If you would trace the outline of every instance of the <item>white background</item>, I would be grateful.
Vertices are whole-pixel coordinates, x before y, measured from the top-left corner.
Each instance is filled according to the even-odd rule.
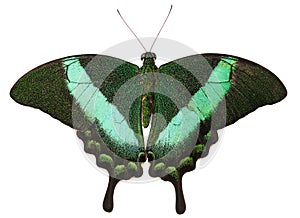
[[[300,200],[300,146],[298,134],[299,126],[299,58],[299,24],[300,16],[298,2],[290,0],[282,1],[262,1],[258,0],[246,1],[221,0],[201,1],[163,1],[159,0],[143,1],[102,1],[98,0],[76,1],[57,1],[12,0],[1,3],[0,8],[1,31],[0,36],[1,73],[0,88],[1,99],[0,196],[0,217],[6,218],[29,217],[90,217],[176,217],[174,191],[171,184],[160,180],[146,184],[120,183],[115,191],[115,207],[112,213],[107,213],[102,210],[102,203],[108,179],[89,164],[80,150],[73,130],[47,115],[37,110],[16,104],[9,96],[9,90],[16,80],[31,69],[50,60],[70,55],[88,53],[99,53],[118,43],[133,37],[116,13],[118,7],[126,20],[140,37],[155,36],[172,3],[175,7],[160,37],[173,39],[185,44],[200,53],[211,52],[233,54],[260,63],[272,71],[281,79],[288,89],[288,97],[278,104],[261,108],[235,124],[227,128],[218,153],[206,168],[186,174],[183,179],[183,185],[187,206],[186,213],[180,217],[239,217],[287,217],[292,218],[300,216],[299,204]]]

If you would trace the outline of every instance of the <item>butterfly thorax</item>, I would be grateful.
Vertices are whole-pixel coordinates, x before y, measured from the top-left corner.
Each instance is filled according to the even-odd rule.
[[[155,53],[149,52],[145,52],[147,53],[142,54],[141,59],[143,61],[143,65],[140,69],[140,73],[142,74],[146,74],[142,82],[143,87],[144,91],[142,97],[141,95],[142,113],[141,112],[142,119],[142,123],[144,127],[148,127],[150,120],[151,115],[153,112],[154,98],[153,91],[154,93],[155,74],[149,75],[149,73],[155,73],[158,71],[158,67],[155,65],[155,61],[156,57]]]

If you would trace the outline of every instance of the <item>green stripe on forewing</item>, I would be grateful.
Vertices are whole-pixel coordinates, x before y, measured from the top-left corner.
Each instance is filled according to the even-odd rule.
[[[165,129],[160,133],[158,138],[155,143],[155,146],[151,146],[151,149],[156,155],[158,159],[166,155],[175,148],[178,149],[182,146],[190,147],[196,145],[180,145],[190,137],[194,137],[194,134],[199,134],[200,123],[211,117],[212,114],[220,102],[223,100],[231,85],[230,76],[231,78],[231,72],[236,60],[231,58],[228,59],[222,58],[214,69],[205,85],[196,92],[186,107],[180,109],[176,116],[174,116]]]
[[[103,131],[100,135],[106,134],[109,140],[114,142],[106,145],[113,151],[120,151],[116,154],[122,157],[130,159],[134,159],[138,151],[138,146],[142,146],[136,136],[133,130],[129,126],[123,115],[118,110],[115,106],[107,101],[107,99],[99,89],[94,86],[89,76],[83,67],[82,67],[78,58],[65,58],[63,61],[68,80],[66,82],[71,95],[75,98],[75,104],[79,104],[87,117],[92,123],[96,121],[99,126],[99,131]],[[123,149],[119,149],[124,146],[128,146],[128,150],[133,149],[130,153],[124,154]]]
[[[188,107],[193,108],[198,114],[201,120],[203,121],[210,117],[213,112],[228,92],[231,86],[231,74],[237,60],[237,59],[229,57],[230,58],[221,58],[218,64],[213,70],[205,86],[201,87],[198,92],[195,93],[189,103]]]

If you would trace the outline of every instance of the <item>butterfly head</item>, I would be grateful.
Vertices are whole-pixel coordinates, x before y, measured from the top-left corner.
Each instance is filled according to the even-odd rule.
[[[146,52],[141,55],[141,60],[143,61],[143,65],[141,69],[141,71],[145,73],[148,72],[156,72],[157,68],[157,66],[155,64],[156,54],[152,52]]]
[[[141,60],[144,61],[146,59],[150,59],[155,60],[156,58],[156,54],[152,52],[146,52],[141,55]]]

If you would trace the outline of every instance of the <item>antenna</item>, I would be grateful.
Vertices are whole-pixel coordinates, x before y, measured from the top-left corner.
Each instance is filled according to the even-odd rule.
[[[140,40],[130,27],[126,22],[122,16],[118,9],[117,10],[117,11],[121,18],[125,24],[133,34],[141,45],[145,51],[146,53],[147,51],[146,49]]]
[[[173,6],[171,5],[169,12],[166,18],[159,31],[155,38],[155,40],[153,42],[149,52],[151,52],[154,45],[157,40],[159,35],[165,24],[171,12]]]

